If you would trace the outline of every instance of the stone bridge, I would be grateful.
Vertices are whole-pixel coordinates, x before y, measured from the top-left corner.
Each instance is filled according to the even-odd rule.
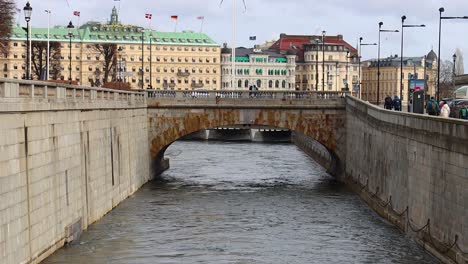
[[[265,126],[292,130],[307,153],[312,141],[325,148],[331,159],[330,163],[323,162],[330,172],[356,192],[372,208],[445,263],[468,264],[468,121],[450,119],[407,113],[387,111],[342,93],[324,92],[280,92],[268,91],[256,92],[226,91],[210,92],[154,91],[150,92],[122,91],[39,82],[0,79],[0,202],[0,263],[37,263],[65,244],[76,239],[80,232],[99,219],[165,168],[164,151],[176,140],[195,131],[226,126],[259,127]]]
[[[344,93],[330,92],[257,92],[226,91],[218,92],[156,92],[149,92],[148,103],[149,137],[150,151],[153,162],[152,168],[161,168],[165,150],[175,141],[184,136],[203,129],[237,126],[252,128],[265,127],[272,127],[282,129],[287,129],[311,138],[322,144],[329,152],[332,162],[323,164],[331,174],[337,176],[344,175],[344,165],[346,150],[346,140],[345,121],[346,114]]]

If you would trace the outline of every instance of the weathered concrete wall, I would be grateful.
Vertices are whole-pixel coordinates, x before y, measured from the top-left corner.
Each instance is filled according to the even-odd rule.
[[[74,108],[79,105],[74,98],[41,97],[39,98],[23,97],[17,93],[10,97],[0,97],[0,258],[0,263],[37,263],[59,248],[66,242],[71,240],[83,229],[103,216],[136,190],[149,179],[149,161],[146,102],[134,103],[132,94],[108,92],[113,96],[102,98],[85,98],[89,110],[82,111]],[[8,84],[9,88],[1,85],[2,91],[18,91],[20,87],[27,92],[28,85]],[[71,90],[62,87],[58,89],[65,92]],[[14,104],[25,99],[28,103]],[[99,93],[88,90],[89,95]]]
[[[329,172],[329,173],[333,171],[336,164],[338,162],[330,151],[325,147],[317,141],[309,137],[297,132],[293,132],[291,136],[292,142],[303,151],[312,158]]]
[[[468,252],[468,122],[429,116],[387,111],[365,103],[354,98],[347,97],[347,133],[346,180],[376,211],[396,224],[445,262],[468,263],[468,256],[461,253]]]

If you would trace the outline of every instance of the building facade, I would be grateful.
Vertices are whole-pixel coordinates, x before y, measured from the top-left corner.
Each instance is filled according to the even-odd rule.
[[[295,84],[296,55],[291,53],[282,54],[276,51],[268,50],[263,50],[259,48],[250,49],[244,48],[236,48],[235,69],[236,67],[234,84],[232,84],[232,71],[231,50],[225,46],[222,50],[221,55],[222,89],[245,89],[249,89],[250,86],[255,86],[260,90],[294,90]]]
[[[55,27],[50,29],[50,38],[51,46],[56,42],[56,58],[51,58],[51,67],[54,61],[59,64],[50,73],[50,79],[65,80],[70,79],[83,85],[92,86],[100,86],[107,82],[121,80],[130,84],[132,88],[143,88],[189,90],[195,88],[220,89],[221,83],[220,46],[205,34],[190,31],[176,32],[160,32],[148,30],[138,26],[124,25],[119,22],[117,12],[114,7],[109,24],[89,22],[78,28],[72,30],[71,46],[70,47],[69,30],[64,27]],[[26,77],[26,33],[21,27],[15,26],[10,42],[10,51],[7,57],[0,58],[0,62],[3,67],[2,77],[6,78],[21,79]],[[32,79],[39,79],[45,69],[46,51],[37,46],[44,46],[47,39],[47,29],[41,28],[32,28],[31,32],[33,51]],[[109,49],[114,55],[109,58]],[[71,77],[70,74],[70,58],[71,60]],[[69,55],[71,49],[71,58]]]
[[[269,48],[278,51],[295,50],[297,55],[296,62],[296,90],[338,91],[348,89],[352,91],[353,87],[357,86],[359,73],[357,50],[345,41],[342,35],[332,36],[294,35],[281,34],[279,39]]]
[[[400,97],[400,88],[401,58],[396,56],[380,59],[380,83],[379,94],[377,94],[377,77],[378,67],[377,60],[374,59],[363,62],[362,75],[362,99],[373,103],[377,103],[377,96],[379,96],[379,103],[383,103],[385,97],[388,96],[394,97],[395,95]],[[415,89],[426,89],[428,96],[434,96],[436,90],[437,80],[437,57],[433,50],[425,56],[419,57],[403,57],[403,78],[402,101],[404,105],[408,105],[408,97],[411,102],[412,91]]]

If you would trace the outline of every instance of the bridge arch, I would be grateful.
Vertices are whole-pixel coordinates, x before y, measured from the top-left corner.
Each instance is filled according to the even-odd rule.
[[[343,177],[346,148],[345,113],[344,108],[330,109],[293,109],[271,108],[262,109],[226,108],[211,108],[197,109],[180,107],[168,109],[163,107],[148,108],[149,127],[149,140],[153,171],[156,175],[164,159],[164,152],[175,141],[185,136],[200,130],[221,127],[237,126],[252,127],[273,127],[287,129],[315,140],[327,149],[334,160],[333,165],[329,169],[330,173],[337,177]]]

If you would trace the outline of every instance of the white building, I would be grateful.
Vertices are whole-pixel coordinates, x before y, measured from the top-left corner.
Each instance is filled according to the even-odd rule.
[[[232,75],[231,50],[225,46],[221,52],[221,78],[222,82],[221,89],[229,90],[230,89],[238,89],[247,90],[251,86],[255,86],[260,90],[295,90],[295,84],[296,55],[290,51],[285,54],[276,51],[268,50],[240,48],[236,48],[236,58],[235,63],[236,73],[234,87],[232,87]]]

